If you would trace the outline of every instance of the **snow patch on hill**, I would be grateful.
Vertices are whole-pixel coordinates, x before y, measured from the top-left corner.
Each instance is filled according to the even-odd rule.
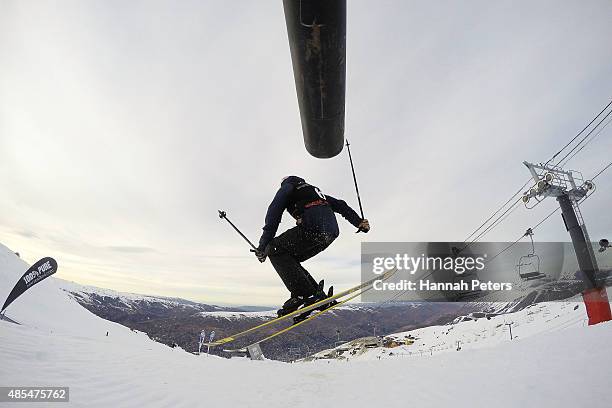
[[[277,310],[269,310],[267,311],[254,311],[250,312],[228,311],[221,311],[203,312],[199,313],[199,315],[207,317],[226,318],[224,319],[232,320],[246,318],[273,318],[277,317]]]
[[[363,360],[431,356],[448,352],[454,352],[487,347],[495,347],[503,343],[516,342],[533,336],[547,334],[573,328],[586,327],[588,321],[582,300],[579,296],[563,301],[538,303],[516,312],[498,315],[494,314],[473,313],[456,318],[451,324],[427,327],[388,335],[378,339],[378,347],[374,347],[370,338],[362,341],[352,341],[332,349],[322,351],[314,355],[313,358],[357,359]]]
[[[212,309],[224,310],[227,309],[219,306],[200,303],[178,298],[137,294],[136,293],[120,292],[108,289],[93,286],[83,285],[74,282],[63,280],[58,280],[61,289],[73,295],[77,295],[85,302],[89,301],[94,302],[92,295],[116,299],[126,305],[126,307],[131,308],[134,302],[141,302],[156,303],[168,308],[177,306],[198,308],[202,306]]]

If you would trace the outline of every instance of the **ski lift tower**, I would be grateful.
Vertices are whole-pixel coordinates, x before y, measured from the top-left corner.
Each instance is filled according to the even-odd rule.
[[[594,190],[595,186],[592,181],[583,179],[582,175],[578,172],[565,170],[559,166],[547,164],[535,164],[523,162],[532,175],[535,185],[523,194],[522,200],[526,206],[534,198],[538,203],[547,197],[556,197],[561,209],[566,229],[570,235],[577,258],[579,267],[584,275],[585,289],[582,293],[585,304],[590,326],[604,321],[612,320],[605,284],[598,282],[596,275],[598,271],[598,267],[591,242],[578,204],[590,191]]]

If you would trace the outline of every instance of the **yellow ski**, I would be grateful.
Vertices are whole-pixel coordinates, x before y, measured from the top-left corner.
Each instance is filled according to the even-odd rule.
[[[268,336],[252,344],[260,344],[273,338],[279,335],[287,332],[311,320],[316,318],[324,313],[344,304],[362,294],[373,288],[370,286],[357,293],[352,295],[345,299],[323,310],[313,314],[309,316],[305,319],[299,322],[287,327]]]
[[[360,292],[356,295],[352,296],[349,300],[359,295],[361,290],[372,286],[376,281],[381,280],[381,281],[389,279],[392,275],[396,273],[397,269],[392,269],[368,281],[354,287],[346,290],[308,306],[299,309],[295,311],[268,321],[243,331],[221,339],[208,343],[203,343],[203,345],[210,346],[217,346],[229,343],[268,326],[276,324],[320,307],[345,296]],[[303,321],[294,325],[296,326]],[[345,302],[340,302],[337,304],[344,303]],[[305,320],[309,320],[310,317]]]

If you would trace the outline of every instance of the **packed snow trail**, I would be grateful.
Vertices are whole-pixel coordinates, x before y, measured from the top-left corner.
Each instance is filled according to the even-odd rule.
[[[608,323],[588,328],[576,328],[499,344],[495,347],[409,359],[362,361],[323,361],[289,364],[272,361],[229,360],[207,355],[198,356],[154,342],[145,335],[97,317],[83,308],[59,288],[58,280],[52,277],[35,286],[12,304],[6,313],[22,325],[0,321],[0,386],[70,386],[70,407],[159,407],[236,406],[278,408],[310,407],[319,403],[335,407],[405,407],[409,405],[424,407],[494,407],[538,406],[573,407],[579,406],[608,407],[611,401],[607,385],[612,358],[612,325]],[[0,296],[5,296],[28,265],[0,246]],[[25,407],[30,404],[14,403],[5,406]]]
[[[462,407],[493,406],[499,407],[536,406],[574,407],[578,406],[607,407],[610,402],[607,381],[612,360],[610,341],[612,326],[607,324],[585,329],[573,329],[551,335],[503,344],[498,347],[408,360],[403,359],[346,363],[342,361],[288,364],[271,361],[259,362],[241,359],[227,360],[211,356],[195,356],[178,349],[172,349],[149,340],[141,334],[129,333],[139,345],[129,342],[112,332],[108,335],[62,335],[1,322],[2,338],[0,377],[3,385],[53,385],[70,387],[71,406],[109,406],[192,407],[204,402],[209,406],[258,406],[286,408],[288,402],[293,407],[312,407],[313,398],[323,400],[333,407],[364,407],[369,406],[402,407],[413,404],[423,407],[456,406]],[[594,361],[587,377],[580,368]]]
[[[416,357],[441,353],[456,353],[458,347],[463,350],[497,346],[510,340],[510,325],[513,341],[567,329],[585,327],[588,323],[584,304],[580,295],[566,300],[534,304],[515,312],[484,317],[482,313],[476,313],[456,318],[451,324],[425,327],[404,332],[389,334],[385,336],[384,342],[394,341],[394,347],[365,348],[363,339],[357,339],[338,346],[333,349],[323,350],[314,354],[312,358],[325,358],[336,354],[341,359],[345,358],[362,360],[374,359]]]

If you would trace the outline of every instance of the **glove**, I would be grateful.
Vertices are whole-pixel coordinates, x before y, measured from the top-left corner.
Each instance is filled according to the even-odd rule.
[[[369,221],[366,219],[362,219],[359,225],[358,226],[358,230],[357,232],[361,231],[367,233],[370,229]]]
[[[267,254],[263,251],[259,249],[251,249],[250,251],[254,253],[257,258],[261,263],[265,262],[266,258],[267,258]]]

